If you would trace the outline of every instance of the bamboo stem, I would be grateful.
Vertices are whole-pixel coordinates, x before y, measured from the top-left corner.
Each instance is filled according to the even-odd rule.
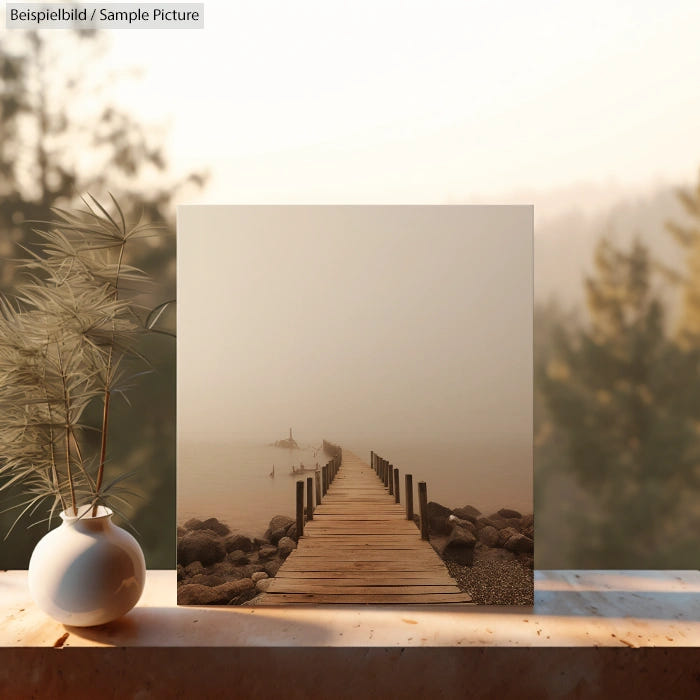
[[[95,486],[95,496],[98,497],[102,486],[106,456],[107,441],[109,418],[110,388],[109,390],[110,375],[112,366],[115,330],[114,318],[112,324],[112,341],[110,345],[109,350],[105,380],[105,385],[103,419],[101,437],[100,461]],[[124,238],[120,250],[115,279],[114,300],[118,300],[120,274],[126,243],[126,238]],[[95,518],[97,511],[97,502],[94,504],[92,514]],[[124,236],[126,236],[126,231],[124,231]]]
[[[77,509],[74,485],[71,466],[70,453],[70,399],[66,381],[66,376],[65,369],[63,365],[60,343],[56,341],[58,359],[63,391],[65,418],[65,449],[66,469],[71,500],[71,506],[75,515],[77,516]]]
[[[62,511],[66,511],[66,503],[60,489],[60,483],[56,463],[55,442],[55,437],[53,425],[53,413],[47,388],[45,382],[43,386],[49,418],[49,434],[50,444],[51,466],[52,478],[55,489],[61,504]],[[43,377],[44,383],[46,378],[46,358],[48,354],[48,346],[49,338],[44,356],[44,373]]]

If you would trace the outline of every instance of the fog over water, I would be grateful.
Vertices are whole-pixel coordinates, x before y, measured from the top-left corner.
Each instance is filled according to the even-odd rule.
[[[268,477],[273,457],[265,446],[286,435],[291,425],[300,444],[317,445],[325,437],[367,458],[372,448],[428,484],[430,498],[454,506],[472,503],[484,511],[505,505],[532,510],[532,207],[214,207],[181,207],[178,211],[178,347],[179,521],[187,515],[222,515],[235,500],[235,513],[260,511],[262,502],[287,499],[281,476]],[[269,513],[292,512],[292,495],[287,508]],[[294,479],[285,475],[291,495]]]

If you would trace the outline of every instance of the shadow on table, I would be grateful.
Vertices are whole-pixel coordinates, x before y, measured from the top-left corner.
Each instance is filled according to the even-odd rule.
[[[535,612],[540,615],[603,618],[629,618],[695,622],[700,621],[700,581],[697,571],[615,570],[581,570],[577,571],[537,571],[535,575]]]
[[[137,607],[120,619],[107,624],[91,627],[77,627],[65,625],[67,631],[78,637],[108,646],[217,646],[294,645],[297,636],[312,640],[313,644],[323,645],[331,643],[332,635],[327,625],[290,618],[285,612],[261,615],[251,608],[225,607],[189,607]]]
[[[654,591],[654,592],[615,590],[595,591],[584,590],[580,591],[536,591],[534,611],[538,615],[574,617],[609,618],[617,617],[626,618],[696,622],[700,621],[700,597],[695,592],[672,592]]]

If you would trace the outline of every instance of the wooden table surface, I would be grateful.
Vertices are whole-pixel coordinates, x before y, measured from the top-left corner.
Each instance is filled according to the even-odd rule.
[[[72,628],[53,621],[35,608],[28,593],[25,570],[0,572],[0,647],[99,647],[103,646],[138,647],[532,647],[596,646],[619,647],[700,646],[700,571],[535,571],[535,607],[508,607],[478,606],[469,608],[393,606],[323,606],[304,608],[176,607],[176,575],[174,571],[148,571],[145,592],[138,606],[119,621],[93,628]]]

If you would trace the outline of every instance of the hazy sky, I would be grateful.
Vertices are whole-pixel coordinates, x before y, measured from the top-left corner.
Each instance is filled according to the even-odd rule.
[[[379,435],[411,439],[526,443],[532,439],[532,211],[531,207],[183,207],[178,209],[178,421],[181,440],[282,437],[291,425],[299,436],[312,441],[324,436],[354,440]]]
[[[697,138],[700,108],[699,71],[700,4],[696,0],[592,2],[394,1],[271,0],[206,2],[204,31],[142,30],[111,32],[113,66],[144,66],[143,80],[111,88],[135,113],[170,123],[170,148],[176,168],[207,167],[213,173],[208,187],[195,201],[226,203],[411,203],[480,200],[539,203],[539,194],[581,182],[636,187],[659,181],[694,181],[700,161]],[[576,202],[576,190],[564,190],[561,196],[536,209],[536,217],[546,217],[548,207]]]

